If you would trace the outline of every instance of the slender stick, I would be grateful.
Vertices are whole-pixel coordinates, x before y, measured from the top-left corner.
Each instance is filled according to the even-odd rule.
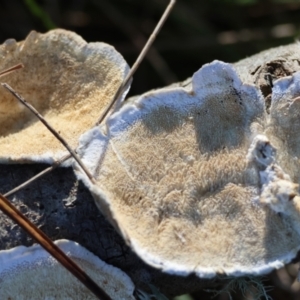
[[[10,68],[0,72],[0,77],[1,77],[10,73],[16,70],[20,69],[24,67],[24,65],[20,63],[21,64],[18,64]]]
[[[112,100],[101,115],[96,124],[97,125],[98,125],[102,122],[109,112],[117,100],[126,88],[129,82],[138,68],[148,51],[158,34],[167,18],[175,4],[176,0],[170,0],[170,1],[167,7],[162,16],[148,40],[131,69],[121,85],[117,91],[113,99]]]
[[[32,182],[45,175],[49,173],[55,169],[60,166],[61,162],[62,163],[73,156],[69,154],[60,159],[60,160],[55,161],[51,166],[45,169],[36,175],[32,177],[28,180],[24,182],[20,185],[16,187],[3,195],[6,197],[8,197],[20,190],[28,185]]]
[[[134,26],[130,21],[122,12],[118,10],[117,6],[110,2],[106,1],[92,0],[93,4],[101,9],[104,14],[109,17],[110,20],[128,37],[139,52],[143,47],[146,44],[147,40],[143,33]],[[147,59],[163,82],[168,85],[177,81],[178,80],[175,74],[173,74],[167,63],[156,48],[152,45],[147,54],[145,59]]]
[[[38,228],[9,202],[10,201],[0,194],[0,209],[20,226],[28,233],[48,252],[60,263],[79,280],[99,299],[106,300],[112,300],[101,287],[100,287],[74,262],[56,245]]]
[[[89,171],[85,166],[79,157],[73,149],[69,146],[64,138],[56,132],[56,131],[44,118],[35,108],[31,105],[21,96],[10,86],[6,83],[1,83],[1,85],[5,88],[15,97],[25,106],[44,124],[47,128],[64,146],[70,153],[74,158],[92,182],[95,183],[95,181],[92,175]]]

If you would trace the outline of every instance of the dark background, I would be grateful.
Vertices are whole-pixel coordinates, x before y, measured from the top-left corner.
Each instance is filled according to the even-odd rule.
[[[135,75],[130,95],[139,94],[151,89],[188,78],[205,63],[217,59],[229,62],[234,62],[268,48],[293,42],[300,34],[300,1],[252,0],[177,0],[176,6],[167,21],[155,43],[152,51]],[[31,29],[44,32],[52,28],[59,27],[75,31],[87,41],[103,41],[113,45],[124,57],[131,66],[169,1],[162,0],[59,0],[45,0],[41,1],[25,0],[0,0],[0,38],[1,44],[6,38],[24,39]],[[274,299],[300,299],[300,286],[294,283],[293,272],[284,270],[277,273],[273,272],[266,283],[274,287],[270,293]],[[210,299],[213,294],[202,292],[188,299]],[[240,292],[232,295],[234,299],[246,299]],[[214,299],[229,299],[227,294],[219,295]],[[248,292],[247,299],[254,299]]]
[[[144,62],[135,76],[130,95],[142,93],[152,88],[166,85],[175,81],[183,80],[189,77],[205,63],[217,59],[229,62],[234,62],[268,48],[293,42],[299,34],[300,24],[300,1],[252,0],[177,0],[176,6],[162,30],[154,45],[155,49]],[[10,37],[20,41],[33,29],[43,32],[55,27],[59,27],[75,31],[88,41],[104,41],[112,45],[124,56],[128,63],[132,65],[146,39],[152,31],[168,2],[167,0],[45,0],[41,1],[33,0],[0,0],[0,42]]]

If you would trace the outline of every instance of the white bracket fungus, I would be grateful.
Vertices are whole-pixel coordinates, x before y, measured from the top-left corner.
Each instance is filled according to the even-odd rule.
[[[293,89],[288,87],[288,81],[298,81],[298,74],[288,80],[275,82],[273,103],[269,115],[266,111],[264,100],[259,90],[252,85],[242,83],[231,65],[216,61],[203,67],[192,77],[192,89],[177,87],[149,92],[124,106],[107,120],[107,127],[93,128],[82,136],[78,150],[84,161],[94,174],[96,181],[96,186],[75,166],[76,173],[91,190],[98,206],[119,231],[135,252],[147,263],[172,274],[187,275],[191,273],[208,278],[220,274],[237,276],[249,274],[264,274],[291,261],[300,249],[300,237],[294,211],[300,208],[298,187],[300,171],[299,158],[300,133],[299,102]],[[284,212],[289,204],[289,213]]]
[[[7,40],[0,48],[0,70],[5,69],[21,62],[25,68],[7,75],[4,80],[8,83],[41,113],[47,120],[68,142],[73,149],[77,146],[79,136],[88,129],[95,125],[100,114],[113,97],[129,71],[129,67],[123,58],[113,47],[103,43],[86,43],[80,36],[68,31],[58,29],[42,34],[32,31],[24,41]],[[0,163],[12,162],[19,163],[33,161],[51,163],[67,154],[66,150],[33,114],[19,103],[13,96],[3,89],[0,94],[0,140],[1,144],[0,155]],[[119,100],[125,97],[126,91]]]
[[[0,251],[0,291],[1,299],[12,299],[16,300],[35,299],[95,299],[95,296],[86,288],[39,245],[28,247],[21,246],[8,250]],[[134,290],[134,286],[130,278],[123,272],[117,268],[107,264],[86,249],[74,242],[66,240],[59,240],[54,242],[71,258],[94,279],[95,282],[101,286],[112,299],[135,299],[133,295]]]

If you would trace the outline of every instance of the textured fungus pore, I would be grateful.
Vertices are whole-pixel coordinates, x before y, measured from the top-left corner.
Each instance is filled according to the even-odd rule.
[[[20,246],[9,250],[0,251],[0,291],[1,299],[6,299],[23,300],[30,299],[34,300],[47,299],[84,299],[91,300],[96,298],[87,288],[62,266],[42,248],[38,244],[31,247]],[[112,299],[122,299],[131,300],[135,299],[133,295],[134,286],[130,278],[123,272],[119,269],[107,264],[87,250],[75,242],[64,240],[60,240],[55,242],[60,248],[84,270]]]
[[[278,151],[278,160],[280,164],[289,174],[295,182],[300,183],[300,104],[300,71],[291,76],[280,79],[274,83],[272,97],[272,101],[270,109],[270,118],[268,124],[267,133],[271,141],[280,151]]]
[[[76,147],[80,135],[94,125],[103,109],[113,97],[128,72],[128,66],[120,54],[112,47],[103,43],[87,43],[79,36],[74,33],[63,30],[53,30],[43,35],[32,31],[24,41],[7,40],[0,48],[0,71],[22,62],[25,67],[6,76],[1,80],[9,84],[42,114],[45,118],[67,141],[72,147]],[[49,163],[65,154],[66,150],[60,143],[30,111],[19,103],[8,91],[2,89],[0,95],[0,163],[37,161]]]
[[[279,189],[284,199],[297,195],[297,188],[276,162],[276,149],[264,134],[267,115],[261,94],[254,86],[243,84],[229,64],[216,61],[201,68],[193,77],[191,90],[176,88],[159,90],[145,94],[110,117],[105,128],[94,128],[82,136],[79,151],[87,164],[93,171],[97,181],[96,185],[91,184],[84,174],[77,173],[91,190],[99,207],[108,217],[135,251],[148,263],[170,273],[186,275],[193,272],[202,277],[211,277],[217,274],[239,275],[248,274],[262,274],[280,266],[294,258],[300,246],[300,237],[294,229],[294,221],[287,215],[279,215],[273,205],[282,199],[275,193]]]

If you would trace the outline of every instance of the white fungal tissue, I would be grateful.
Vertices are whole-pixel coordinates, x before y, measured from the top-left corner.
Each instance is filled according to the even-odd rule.
[[[0,251],[0,295],[1,299],[25,300],[30,299],[34,300],[67,299],[77,300],[86,299],[97,299],[87,288],[62,266],[46,251],[39,245],[28,247],[21,246],[8,250]],[[135,299],[133,295],[134,290],[134,286],[131,280],[124,272],[117,268],[107,264],[94,255],[85,248],[74,242],[66,240],[59,240],[54,242],[89,275],[112,299],[122,299],[131,300]]]
[[[271,106],[267,111],[263,96],[257,87],[242,82],[231,64],[215,61],[204,66],[193,75],[191,88],[173,87],[149,92],[124,105],[107,120],[106,124],[92,129],[83,135],[78,150],[84,161],[91,169],[96,179],[96,184],[91,183],[75,164],[75,172],[91,191],[99,208],[107,217],[137,254],[150,265],[172,274],[187,275],[195,272],[199,277],[209,278],[221,274],[236,276],[251,274],[264,274],[291,261],[300,249],[300,202],[298,185],[300,181],[300,72],[274,82]]]

